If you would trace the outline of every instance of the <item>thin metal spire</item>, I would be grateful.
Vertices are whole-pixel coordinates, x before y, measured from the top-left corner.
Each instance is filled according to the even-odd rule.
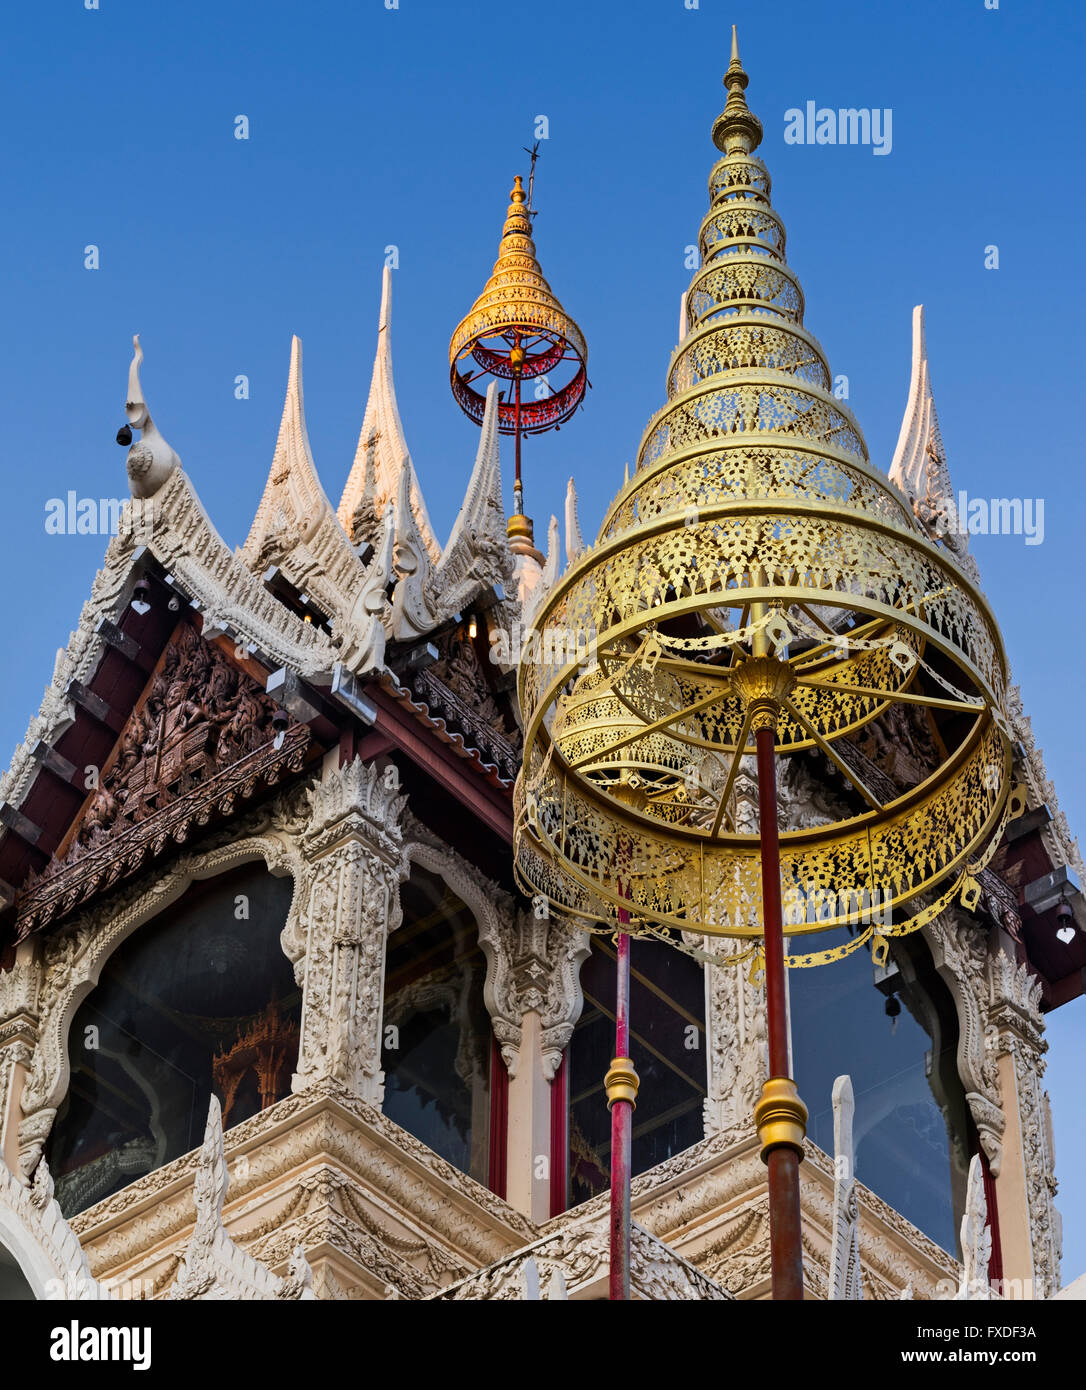
[[[742,66],[739,54],[737,28],[733,25],[730,63],[723,79],[728,95],[724,111],[716,120],[713,130],[713,139],[718,148],[726,153],[741,151],[749,154],[762,142],[763,129],[760,120],[749,111],[744,94],[749,78]]]

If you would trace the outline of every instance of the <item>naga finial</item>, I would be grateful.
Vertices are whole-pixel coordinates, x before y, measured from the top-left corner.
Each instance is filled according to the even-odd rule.
[[[138,333],[133,338],[134,355],[129,370],[128,393],[125,410],[130,425],[141,430],[148,415],[146,404],[143,399],[139,373],[143,360],[143,353]]]
[[[143,353],[138,333],[133,338],[134,353],[129,372],[128,390],[125,411],[128,425],[118,433],[118,443],[130,443],[132,428],[141,430],[141,438],[129,448],[126,463],[132,497],[145,498],[152,496],[180,464],[178,456],[155,427],[143,395],[140,379],[140,368],[143,361]]]

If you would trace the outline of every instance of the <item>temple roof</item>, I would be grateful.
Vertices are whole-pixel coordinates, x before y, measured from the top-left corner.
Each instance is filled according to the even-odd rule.
[[[386,269],[373,384],[354,465],[337,515],[319,479],[305,424],[301,342],[293,339],[283,411],[266,485],[245,544],[235,553],[217,532],[176,454],[153,423],[139,377],[144,354],[136,339],[125,412],[142,437],[129,448],[127,466],[133,499],[66,647],[59,652],[43,701],[0,784],[0,905],[12,901],[30,869],[40,868],[68,833],[87,797],[80,769],[105,763],[182,614],[259,681],[278,670],[303,683],[322,707],[373,686],[390,708],[411,692],[411,722],[496,793],[507,778],[507,763],[459,729],[439,671],[423,693],[407,678],[404,657],[421,644],[467,626],[468,613],[479,614],[484,672],[487,635],[521,617],[519,603],[501,592],[513,573],[502,498],[497,386],[488,391],[479,442],[462,505],[444,550],[437,547],[395,403],[389,335],[390,275]],[[848,452],[853,467],[870,471],[858,426],[829,394],[828,370],[818,344],[802,326],[802,296],[784,261],[783,231],[769,204],[765,167],[749,156],[719,162],[712,176],[716,188],[738,170],[750,182],[738,206],[740,243],[764,242],[770,254],[758,258],[779,280],[780,306],[762,301],[727,318],[727,331],[750,337],[744,352],[768,355],[762,370],[788,375],[837,416],[834,450]],[[1015,689],[1006,711],[1022,747],[1018,756],[1037,827],[1019,832],[1032,881],[1069,869],[1081,876],[1082,861]],[[913,499],[952,494],[930,384],[921,312],[916,310],[909,405],[890,476]],[[693,396],[704,373],[700,344],[722,327],[694,291],[686,297],[688,334],[671,367],[678,399],[658,414],[645,439],[683,423],[673,408]],[[738,72],[729,68],[729,99],[717,127],[724,145],[753,139]],[[560,566],[559,524],[552,518],[546,556],[517,557],[533,571],[532,609],[556,582]],[[1063,954],[1043,957],[1050,1005],[1069,997],[1082,983]],[[572,479],[565,505],[565,551],[571,564],[584,553]],[[1027,935],[1036,926],[1031,959],[1051,936],[1048,907],[1022,905]],[[701,233],[707,247],[726,231],[732,206],[711,211]],[[136,588],[150,581],[153,603],[141,614]],[[1077,888],[1070,891],[1079,925],[1086,926],[1086,909]],[[643,449],[638,471],[660,468],[660,459]],[[140,506],[154,523],[140,532]],[[271,570],[288,586],[277,590]]]
[[[407,452],[382,477],[394,490],[376,510],[370,536],[353,546],[321,484],[305,428],[301,341],[293,339],[282,415],[267,481],[246,543],[233,552],[212,523],[179,459],[153,423],[139,380],[143,354],[137,338],[127,392],[127,417],[142,436],[128,450],[127,466],[132,496],[67,648],[60,651],[40,708],[0,783],[0,912],[24,901],[28,875],[54,870],[74,831],[93,810],[82,778],[85,765],[106,766],[119,746],[173,633],[186,623],[225,659],[255,682],[250,699],[269,699],[318,731],[311,746],[317,751],[356,718],[388,726],[383,737],[423,764],[450,795],[474,798],[492,829],[508,820],[508,767],[497,777],[493,757],[505,747],[503,729],[474,728],[471,700],[455,699],[443,685],[441,663],[428,673],[427,698],[447,711],[422,723],[424,746],[397,714],[387,692],[401,690],[412,648],[468,624],[492,628],[516,620],[502,589],[513,573],[503,510],[496,418],[497,392],[492,392],[464,499],[447,546],[431,557],[429,521],[409,501],[420,490]],[[485,665],[479,699],[487,703]]]
[[[317,474],[305,426],[301,342],[294,337],[283,413],[268,480],[241,558],[262,579],[281,574],[304,605],[310,603],[329,621],[342,661],[356,673],[381,667],[386,639],[408,643],[422,638],[477,599],[494,597],[512,577],[512,559],[506,539],[497,427],[497,392],[488,393],[479,445],[462,504],[444,549],[437,544],[415,469],[404,439],[393,386],[390,335],[391,276],[386,266],[374,374],[358,450],[338,511],[333,511]]]

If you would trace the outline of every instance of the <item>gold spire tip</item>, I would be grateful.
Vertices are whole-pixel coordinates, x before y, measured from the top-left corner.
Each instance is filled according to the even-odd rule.
[[[728,95],[724,111],[717,118],[713,127],[713,139],[718,148],[726,154],[737,152],[750,153],[760,144],[763,132],[761,122],[749,111],[744,94],[750,79],[742,66],[739,54],[737,28],[733,24],[730,62],[723,79]]]

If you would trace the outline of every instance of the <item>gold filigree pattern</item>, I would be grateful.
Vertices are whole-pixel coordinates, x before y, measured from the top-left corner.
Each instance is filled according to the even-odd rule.
[[[905,917],[915,899],[947,901],[982,867],[986,844],[1007,813],[1012,756],[1003,705],[1008,674],[1000,634],[983,596],[948,553],[932,544],[897,491],[870,462],[860,426],[831,390],[831,372],[818,341],[803,327],[803,291],[784,260],[785,232],[769,202],[770,176],[753,153],[761,133],[742,96],[745,74],[713,132],[722,154],[710,177],[711,206],[698,234],[703,259],[686,296],[686,332],[668,367],[666,404],[649,420],[634,473],[611,506],[594,546],[559,581],[535,613],[518,679],[526,748],[516,801],[517,872],[527,889],[586,926],[611,931],[628,915],[632,931],[751,938],[751,947],[726,959],[758,961],[761,914],[759,839],[737,828],[733,790],[742,759],[754,753],[752,726],[760,719],[752,659],[788,667],[773,694],[778,755],[821,759],[826,772],[844,780],[846,809],[827,824],[782,831],[780,848],[786,929],[793,937],[848,926],[877,902],[880,922],[839,947],[792,956],[792,965],[818,964],[865,941],[916,928],[932,910]],[[854,739],[872,725],[877,746],[902,705],[922,721],[933,758],[904,786],[877,775]],[[566,633],[564,642],[531,639]]]

